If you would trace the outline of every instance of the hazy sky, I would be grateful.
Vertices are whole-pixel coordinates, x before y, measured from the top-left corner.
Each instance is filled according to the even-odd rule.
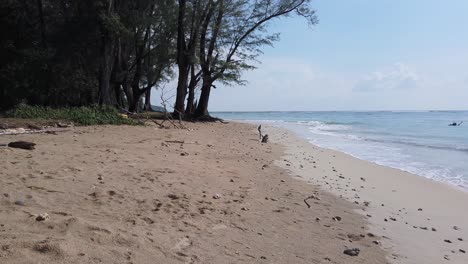
[[[313,4],[316,9],[320,22],[314,27],[309,27],[306,22],[298,18],[281,19],[271,25],[272,32],[281,32],[281,40],[272,48],[265,49],[265,54],[259,58],[262,62],[255,71],[245,73],[245,78],[249,83],[245,86],[219,87],[212,92],[210,111],[320,110],[416,110],[439,109],[468,109],[468,0],[315,0]]]

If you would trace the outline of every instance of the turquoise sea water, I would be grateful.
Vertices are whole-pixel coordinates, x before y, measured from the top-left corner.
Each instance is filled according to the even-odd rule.
[[[429,111],[425,112],[397,111],[384,111],[382,112],[221,112],[213,113],[214,116],[230,120],[240,120],[258,123],[268,123],[289,129],[313,143],[322,147],[338,150],[362,159],[403,170],[432,179],[452,184],[468,190],[468,111]],[[453,127],[448,123],[466,121],[459,126]]]

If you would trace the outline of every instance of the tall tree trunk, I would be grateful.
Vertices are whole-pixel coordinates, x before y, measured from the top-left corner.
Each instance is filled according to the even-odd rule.
[[[187,54],[185,38],[185,23],[184,19],[186,14],[186,4],[187,0],[178,0],[179,6],[178,10],[177,33],[177,53],[178,75],[178,81],[176,93],[176,101],[174,107],[174,112],[173,114],[175,118],[183,117],[186,94],[187,94],[188,78],[189,70],[189,66],[187,58]]]
[[[187,65],[182,65],[179,61],[179,72],[177,89],[175,106],[174,107],[174,118],[183,117],[185,109],[185,100],[187,95],[189,70]],[[184,64],[186,64],[185,61]]]
[[[211,89],[213,82],[210,77],[204,77],[203,80],[202,90],[200,96],[197,108],[194,116],[197,117],[209,116],[208,107]]]
[[[146,90],[145,95],[145,106],[144,110],[146,111],[150,111],[152,110],[151,107],[151,91],[152,89],[150,88]]]
[[[101,52],[102,52],[101,56],[100,69],[99,85],[100,95],[100,104],[107,105],[113,105],[113,102],[111,92],[110,83],[112,71],[113,59],[112,53],[113,47],[111,39],[107,37],[103,37],[103,43]]]
[[[185,112],[186,116],[192,116],[195,110],[194,108],[195,94],[195,90],[197,85],[199,81],[199,74],[195,74],[195,67],[193,64],[190,68],[190,72],[191,76],[190,81],[188,87],[188,95],[187,104]]]
[[[39,13],[40,28],[41,34],[41,38],[42,46],[43,48],[47,48],[46,35],[46,31],[44,18],[43,9],[43,4],[42,0],[37,0],[37,6]]]
[[[111,34],[105,27],[103,22],[101,26],[102,39],[101,54],[100,68],[99,73],[99,78],[100,104],[107,105],[113,105],[114,103],[112,99],[111,90],[110,84],[114,58],[113,54],[114,46],[113,40]],[[108,16],[112,15],[113,5],[113,0],[109,0],[106,15]]]

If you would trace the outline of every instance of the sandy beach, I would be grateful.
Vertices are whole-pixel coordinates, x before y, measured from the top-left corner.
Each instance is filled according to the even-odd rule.
[[[358,206],[291,177],[285,170],[275,165],[285,150],[280,143],[260,144],[255,126],[234,123],[219,124],[187,124],[187,129],[160,129],[155,126],[140,127],[118,126],[80,127],[55,135],[50,134],[7,136],[0,137],[1,143],[16,140],[27,140],[38,144],[33,151],[0,147],[0,245],[0,263],[387,263],[385,252],[373,242],[381,239],[371,234],[365,217],[355,212]],[[360,248],[360,253],[357,257],[343,254],[345,249]],[[303,199],[313,195],[320,200],[308,199],[309,209]]]
[[[187,129],[161,129],[156,126],[137,127],[121,126],[78,127],[62,133],[7,136],[0,136],[0,144],[22,139],[38,144],[32,151],[1,147],[0,152],[0,263],[7,263],[467,263],[468,256],[460,251],[468,249],[466,194],[450,187],[410,174],[359,160],[339,152],[318,148],[282,129],[267,127],[264,131],[270,135],[270,143],[259,143],[256,126],[237,123],[196,124],[186,123]],[[344,255],[345,250],[359,248],[359,256]]]

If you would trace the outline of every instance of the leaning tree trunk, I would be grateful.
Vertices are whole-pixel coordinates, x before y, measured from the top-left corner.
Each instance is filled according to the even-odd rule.
[[[208,78],[204,77],[203,82],[202,88],[197,108],[195,112],[195,117],[199,118],[200,117],[209,116],[208,108],[209,100],[211,89],[213,82]]]

